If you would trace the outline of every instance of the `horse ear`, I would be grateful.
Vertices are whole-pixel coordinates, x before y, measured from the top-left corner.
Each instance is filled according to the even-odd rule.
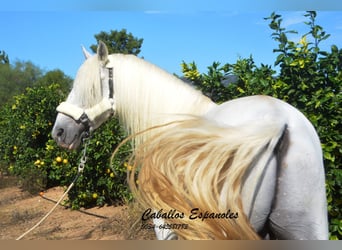
[[[82,51],[85,57],[85,59],[87,59],[92,56],[90,52],[86,50],[86,49],[82,44]]]
[[[100,61],[105,64],[107,63],[108,59],[108,50],[106,44],[101,41],[100,40],[98,46],[97,50],[97,54],[99,61]]]

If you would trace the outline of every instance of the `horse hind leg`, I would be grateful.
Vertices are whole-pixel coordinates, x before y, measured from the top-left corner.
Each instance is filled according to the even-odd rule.
[[[154,228],[156,236],[158,240],[177,240],[178,238],[177,234],[170,229],[168,229],[164,228],[165,222],[163,219],[158,218],[154,218],[153,221]]]
[[[280,149],[280,155],[278,167],[278,173],[276,195],[272,210],[269,219],[270,233],[273,238],[282,239],[328,239],[327,205],[326,201],[325,184],[325,178],[320,145],[319,141],[315,134],[308,131],[298,130],[289,132],[286,139],[288,143],[286,148]]]

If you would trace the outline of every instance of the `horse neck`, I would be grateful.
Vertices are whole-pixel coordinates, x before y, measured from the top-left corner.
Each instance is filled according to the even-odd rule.
[[[117,106],[117,111],[121,120],[130,133],[136,133],[151,127],[173,121],[183,119],[190,116],[201,116],[215,105],[211,100],[176,77],[140,58],[130,55],[124,55],[116,54],[110,56],[110,61],[114,63],[114,88]]]

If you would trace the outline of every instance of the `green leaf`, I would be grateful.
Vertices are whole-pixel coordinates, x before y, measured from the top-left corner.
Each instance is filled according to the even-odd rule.
[[[280,64],[283,60],[285,56],[284,54],[279,54],[277,57],[277,58],[274,64],[276,66]]]

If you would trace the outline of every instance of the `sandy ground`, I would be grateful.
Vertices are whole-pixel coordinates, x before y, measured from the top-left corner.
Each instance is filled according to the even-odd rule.
[[[106,206],[99,208],[98,207],[85,210],[76,211],[59,205],[50,216],[37,228],[22,239],[28,240],[37,240],[41,239],[52,240],[114,240],[137,239],[155,239],[153,231],[141,230],[141,225],[139,219],[139,212],[133,208],[125,206]],[[64,189],[60,187],[53,188],[45,191],[43,195],[31,195],[16,186],[11,186],[0,189],[0,240],[7,239],[16,239],[29,229],[35,225],[55,204],[52,200],[57,201],[63,193]]]

